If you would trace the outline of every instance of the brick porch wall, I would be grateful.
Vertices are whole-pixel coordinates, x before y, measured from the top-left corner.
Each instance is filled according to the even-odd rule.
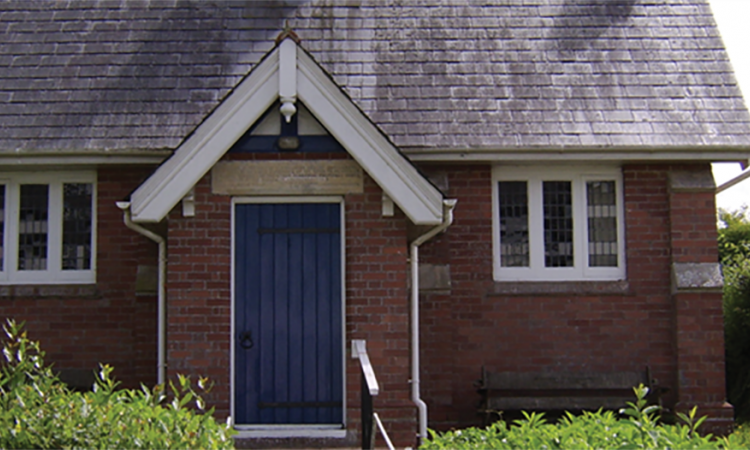
[[[410,367],[409,292],[407,288],[408,264],[407,219],[399,210],[393,217],[382,217],[382,190],[366,175],[365,192],[361,195],[347,195],[346,200],[347,315],[346,334],[347,344],[353,339],[366,339],[368,352],[381,388],[381,394],[374,399],[374,407],[384,421],[394,444],[400,446],[414,446],[416,434],[416,409],[410,398]],[[347,389],[349,406],[348,417],[359,430],[359,396],[360,368],[359,361],[347,357]]]
[[[40,341],[47,354],[47,361],[53,363],[56,369],[75,369],[88,372],[98,368],[99,363],[106,363],[115,367],[114,376],[123,383],[122,387],[136,387],[142,382],[152,386],[156,380],[156,299],[155,295],[135,296],[136,273],[138,265],[156,265],[156,244],[124,227],[122,211],[115,206],[115,202],[122,200],[150,173],[151,169],[100,168],[98,172],[97,201],[98,224],[97,235],[97,285],[73,286],[16,286],[0,288],[0,318],[4,321],[8,318],[26,322],[26,328],[31,339]]]
[[[225,419],[230,413],[230,349],[231,309],[230,273],[231,261],[231,197],[212,195],[208,175],[194,187],[195,203],[195,217],[183,217],[181,203],[168,215],[167,266],[167,377],[174,378],[177,374],[190,375],[194,381],[200,376],[208,377],[214,387],[204,398],[208,406],[215,407],[217,418]]]
[[[366,175],[364,193],[347,195],[345,199],[346,243],[346,344],[347,429],[355,446],[359,439],[360,373],[359,362],[349,356],[351,339],[365,339],[380,384],[381,394],[375,398],[375,408],[381,415],[395,443],[401,446],[414,445],[416,432],[415,409],[410,400],[409,370],[409,318],[407,280],[407,220],[400,211],[392,218],[382,218],[382,190]],[[178,373],[209,377],[215,385],[206,399],[209,405],[215,406],[219,417],[224,419],[230,412],[230,321],[231,301],[230,278],[231,250],[231,197],[211,194],[209,173],[195,188],[195,217],[184,218],[178,205],[169,215],[168,264],[168,371],[170,378]],[[267,159],[245,155],[242,159]],[[279,159],[271,154],[268,159]]]
[[[709,314],[681,351],[695,352],[702,346],[698,375],[690,382],[702,385],[700,393],[678,383],[675,331],[675,301],[671,293],[671,269],[673,246],[670,224],[678,220],[698,227],[702,246],[700,261],[716,261],[715,240],[716,234],[712,199],[700,198],[700,208],[670,211],[669,170],[709,170],[707,166],[654,165],[628,165],[623,169],[626,212],[627,282],[598,283],[497,283],[492,280],[491,170],[489,165],[458,166],[448,170],[439,166],[424,167],[428,174],[448,176],[447,197],[459,198],[454,224],[445,234],[423,246],[421,257],[422,262],[449,263],[452,285],[450,294],[422,294],[422,320],[423,394],[429,406],[430,426],[441,429],[477,424],[480,418],[476,413],[479,397],[471,383],[479,378],[482,365],[491,371],[562,371],[577,372],[635,370],[650,366],[652,375],[671,390],[664,398],[665,405],[672,407],[680,400],[711,409],[724,394],[723,349],[720,294],[696,294],[701,298],[681,314],[699,318]],[[715,364],[714,369],[706,370],[706,364]],[[679,245],[676,252],[686,252]]]

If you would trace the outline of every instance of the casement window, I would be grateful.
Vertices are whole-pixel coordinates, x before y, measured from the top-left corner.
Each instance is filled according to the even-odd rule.
[[[95,282],[95,172],[54,173],[36,172],[27,174],[17,173],[0,175],[0,242],[2,246],[0,253],[0,284],[75,284]]]
[[[624,237],[624,223],[621,170],[615,168],[581,167],[577,169],[564,167],[553,169],[527,166],[496,166],[493,170],[494,279],[500,281],[620,280],[625,278]]]

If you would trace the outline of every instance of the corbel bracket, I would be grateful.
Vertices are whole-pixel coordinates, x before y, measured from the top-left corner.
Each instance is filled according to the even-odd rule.
[[[182,202],[182,213],[183,217],[195,217],[195,200],[194,187],[183,197]]]
[[[394,216],[394,202],[387,194],[383,193],[382,196],[382,217],[390,217]]]

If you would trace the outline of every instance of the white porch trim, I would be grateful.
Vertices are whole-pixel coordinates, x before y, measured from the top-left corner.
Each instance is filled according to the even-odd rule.
[[[132,219],[136,222],[160,222],[169,212],[279,97],[280,83],[280,56],[289,52],[281,52],[282,45],[288,50],[290,43],[296,48],[297,96],[348,152],[416,225],[435,225],[442,222],[442,193],[424,178],[398,150],[352,102],[314,60],[291,39],[287,38],[262,61],[194,132],[131,196]]]

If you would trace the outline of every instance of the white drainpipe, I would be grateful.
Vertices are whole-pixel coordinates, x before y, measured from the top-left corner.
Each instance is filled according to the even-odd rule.
[[[158,308],[157,331],[158,338],[157,349],[157,384],[164,384],[166,377],[166,295],[165,289],[166,269],[167,258],[166,257],[166,242],[165,238],[133,222],[131,217],[130,202],[117,202],[116,204],[124,213],[123,217],[124,223],[129,229],[133,230],[150,239],[158,244],[158,287],[157,296]]]
[[[421,440],[427,438],[427,405],[421,398],[420,388],[419,327],[419,285],[418,264],[419,246],[436,235],[449,227],[453,221],[453,210],[458,200],[454,199],[443,200],[443,222],[417,238],[410,244],[411,258],[411,332],[412,336],[411,345],[411,384],[412,400],[418,408],[419,416],[419,432],[417,437]]]

